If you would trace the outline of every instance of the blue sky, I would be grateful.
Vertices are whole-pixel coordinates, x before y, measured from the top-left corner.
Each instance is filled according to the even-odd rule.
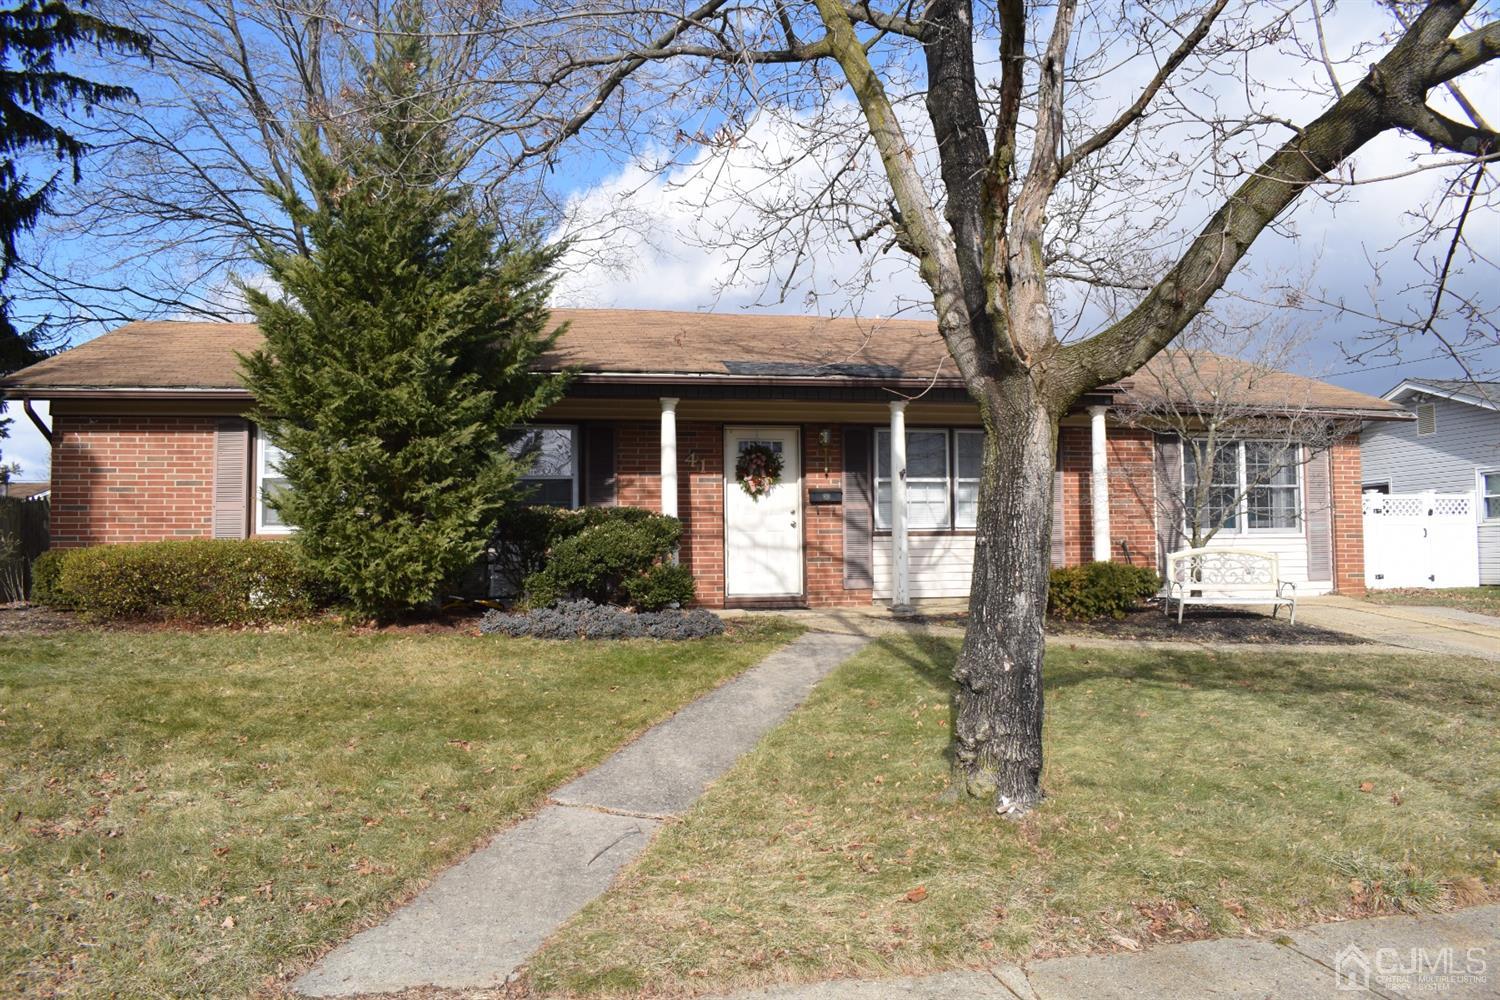
[[[743,212],[706,187],[704,178],[744,175],[734,151],[672,150],[681,167],[664,176],[643,169],[641,163],[582,149],[561,159],[552,178],[557,193],[582,215],[624,207],[641,223],[574,251],[554,305],[581,306],[845,313],[884,315],[925,305],[926,293],[905,262],[885,261],[854,296],[846,288],[860,272],[860,261],[843,241],[830,237],[820,248],[816,266],[784,296],[767,293],[763,271],[730,283],[725,252],[711,238],[744,222]],[[1373,259],[1384,263],[1379,296],[1388,297],[1413,276],[1409,252],[1389,249],[1411,222],[1402,212],[1419,203],[1440,177],[1430,174],[1354,189],[1339,204],[1305,196],[1289,217],[1296,235],[1268,233],[1258,242],[1247,262],[1256,272],[1290,275],[1321,297],[1360,305],[1370,300]],[[1409,341],[1357,363],[1347,358],[1367,328],[1356,316],[1309,308],[1294,321],[1305,346],[1295,366],[1302,372],[1377,395],[1408,376],[1461,377],[1462,369],[1430,338]],[[47,447],[17,406],[11,406],[10,438],[0,442],[4,460],[21,462],[24,478],[42,478],[47,472]],[[1420,152],[1411,141],[1388,136],[1360,156],[1361,176],[1399,172]],[[1333,46],[1367,36],[1372,5],[1352,4],[1328,23]],[[1500,259],[1500,222],[1491,212],[1470,221],[1470,238],[1491,261]],[[85,265],[101,253],[101,242],[77,232],[57,246],[65,262]],[[1500,119],[1500,85],[1492,72],[1469,89],[1493,120]],[[1500,344],[1491,344],[1469,358],[1476,371],[1500,372]],[[1306,121],[1318,108],[1293,94],[1286,98],[1286,117]],[[149,78],[136,78],[149,105],[166,94],[151,92]],[[162,278],[149,268],[131,277],[138,285]],[[101,332],[103,325],[81,327],[74,342]],[[1462,281],[1494,281],[1492,273],[1466,276]],[[90,169],[111,170],[107,161]]]

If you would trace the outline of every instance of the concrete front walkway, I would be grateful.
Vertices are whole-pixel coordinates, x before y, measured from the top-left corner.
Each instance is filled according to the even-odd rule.
[[[1388,1000],[1443,997],[1447,1000],[1476,1000],[1500,996],[1500,906],[1485,906],[1442,915],[1384,918],[1319,925],[1258,938],[1221,939],[1155,947],[1140,952],[1052,959],[1014,966],[905,979],[829,982],[755,990],[707,1000],[1132,1000],[1196,1000],[1207,997],[1229,1000],[1377,998]]]
[[[707,787],[794,709],[821,679],[865,644],[862,636],[813,632],[787,645],[742,675],[696,701],[621,750],[597,768],[558,790],[541,812],[496,836],[488,845],[439,876],[433,884],[383,924],[362,932],[329,954],[292,985],[298,993],[320,997],[388,993],[429,985],[460,990],[498,987],[568,918],[607,889],[617,871],[642,851],[664,819],[684,813]]]
[[[1476,657],[1500,661],[1500,619],[1458,609],[1376,604],[1335,595],[1299,600],[1297,612],[1299,622],[1356,635],[1374,642],[1425,652]]]

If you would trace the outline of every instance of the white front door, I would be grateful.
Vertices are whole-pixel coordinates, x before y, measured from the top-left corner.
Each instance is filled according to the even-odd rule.
[[[802,595],[802,507],[798,429],[790,427],[731,427],[726,429],[725,484],[725,585],[727,597],[771,597]],[[782,472],[779,483],[759,499],[747,495],[736,478],[735,469],[740,452],[753,443],[763,444],[782,457]]]

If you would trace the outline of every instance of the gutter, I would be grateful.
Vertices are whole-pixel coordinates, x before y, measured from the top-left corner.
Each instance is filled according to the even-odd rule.
[[[53,434],[51,428],[43,422],[39,414],[33,409],[31,398],[23,399],[23,410],[29,419],[50,446],[53,444]]]

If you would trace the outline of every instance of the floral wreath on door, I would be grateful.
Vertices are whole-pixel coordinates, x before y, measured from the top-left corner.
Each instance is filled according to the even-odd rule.
[[[771,492],[774,487],[780,483],[784,465],[782,456],[766,444],[755,442],[746,445],[738,456],[735,468],[736,479],[745,494],[757,501]]]

